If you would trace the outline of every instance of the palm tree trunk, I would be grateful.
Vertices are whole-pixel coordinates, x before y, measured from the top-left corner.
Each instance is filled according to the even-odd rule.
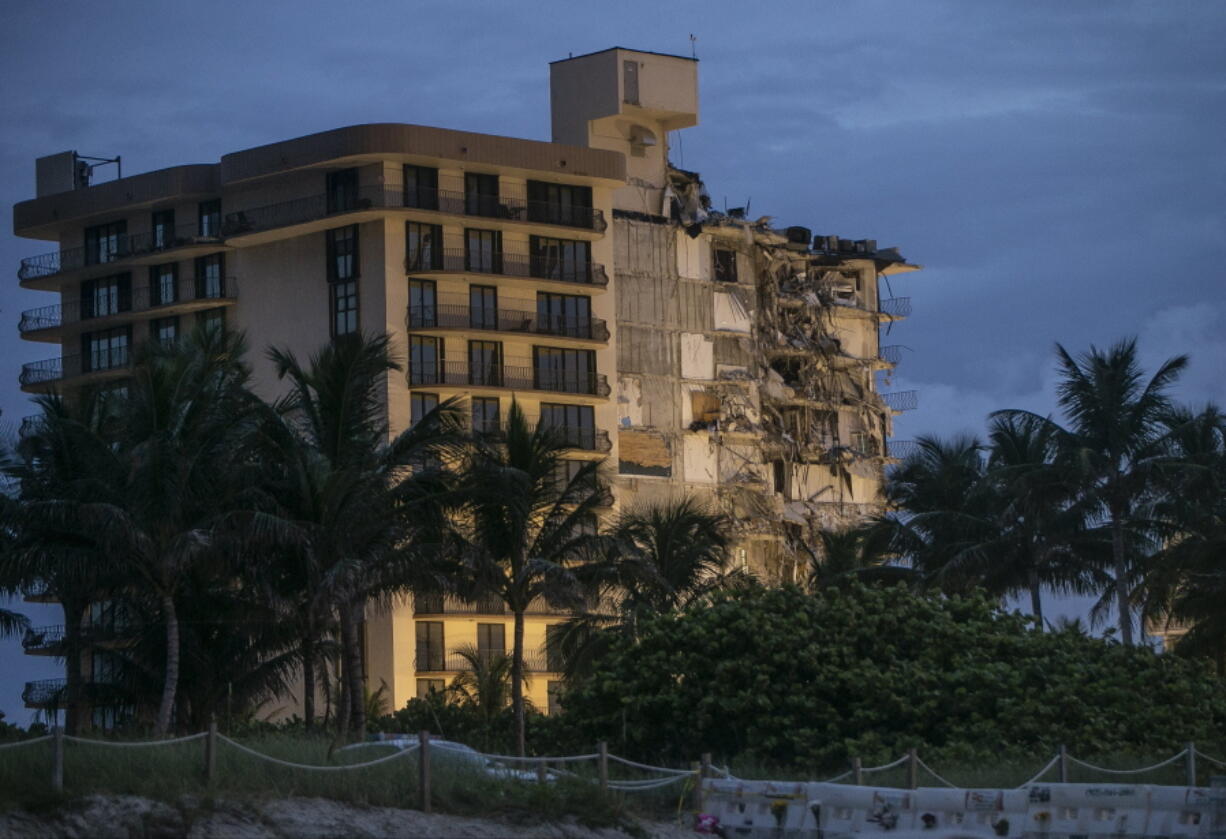
[[[1127,646],[1133,645],[1133,629],[1129,598],[1123,526],[1119,516],[1113,512],[1111,522],[1113,559],[1117,605],[1122,642]]]
[[[171,722],[171,714],[174,706],[179,672],[180,643],[176,609],[172,595],[162,595],[162,606],[166,629],[166,667],[163,692],[154,730],[154,737],[162,737],[168,732]]]
[[[522,758],[526,753],[525,724],[525,713],[523,691],[523,657],[524,635],[524,611],[517,608],[514,612],[513,647],[512,670],[512,703],[515,720],[518,755]]]
[[[333,748],[347,742],[352,706],[350,695],[350,683],[347,672],[348,662],[349,637],[352,631],[349,620],[345,617],[345,609],[342,608],[339,623],[341,650],[338,665],[338,671],[336,680],[339,694],[336,708],[337,732]]]
[[[303,679],[303,702],[304,726],[306,731],[313,731],[315,719],[315,653],[313,637],[304,637],[301,641],[301,648]]]
[[[82,609],[76,608],[76,604],[64,604],[65,618],[66,697],[65,728],[67,734],[75,736],[81,732],[83,722],[87,719],[82,706],[82,644],[81,619]]]
[[[341,607],[342,634],[343,635],[345,682],[349,690],[350,720],[352,724],[355,737],[359,740],[365,737],[366,720],[365,715],[365,681],[362,664],[361,644],[356,617],[362,607],[355,603],[348,603]]]
[[[1037,570],[1031,569],[1029,576],[1029,586],[1030,592],[1032,613],[1037,620],[1039,632],[1045,631],[1044,627],[1041,598],[1041,584]]]

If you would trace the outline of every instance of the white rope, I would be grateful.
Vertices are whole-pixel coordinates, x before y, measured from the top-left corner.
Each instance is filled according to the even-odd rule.
[[[837,776],[833,777],[819,783],[836,783],[852,776],[854,771],[849,770]]]
[[[919,766],[923,768],[936,779],[948,787],[957,789],[958,787],[940,775],[917,756],[916,760]]]
[[[52,739],[53,735],[45,735],[40,737],[6,744],[0,744],[0,750],[30,745],[46,741]]]
[[[1028,786],[1036,782],[1059,762],[1060,756],[1056,755],[1036,774],[1028,780],[1023,783],[1019,788]]]
[[[736,780],[735,776],[732,775],[730,771],[730,767],[719,767],[713,765],[709,768],[713,771],[718,773],[728,780]]]
[[[599,759],[599,753],[571,756],[554,756],[526,757],[481,753],[477,752],[481,757],[502,762],[521,762],[532,763],[549,762],[554,763],[577,762]],[[438,747],[440,751],[448,751],[447,747]],[[458,752],[460,750],[449,750]],[[470,753],[465,750],[463,753]]]
[[[609,754],[608,759],[634,768],[679,776],[686,776],[695,774],[693,770],[679,770],[638,763],[615,755]]]
[[[92,745],[116,747],[146,747],[178,744],[198,740],[208,736],[206,732],[173,739],[129,742],[92,739],[65,735],[64,740],[73,742]]]
[[[1068,760],[1079,765],[1091,770],[1110,774],[1123,775],[1143,773],[1166,766],[1182,758],[1188,753],[1186,749],[1167,759],[1151,766],[1135,769],[1111,769],[1094,765],[1068,755]]]
[[[403,757],[409,754],[419,746],[415,744],[409,745],[388,756],[364,763],[341,766],[334,766],[303,764],[282,760],[249,748],[223,735],[218,735],[218,739],[226,742],[240,750],[258,758],[274,763],[293,768],[318,771],[341,771],[359,769],[389,762]]]
[[[1195,748],[1195,754],[1202,758],[1203,758],[1220,767],[1226,767],[1226,762],[1212,757],[1206,754],[1198,748]]]
[[[901,765],[909,759],[909,755],[905,755],[891,763],[875,767],[862,768],[860,772],[865,773],[877,772],[887,770]]]
[[[686,779],[681,776],[658,779],[652,779],[640,781],[609,782],[609,788],[622,791],[648,791],[665,787]]]

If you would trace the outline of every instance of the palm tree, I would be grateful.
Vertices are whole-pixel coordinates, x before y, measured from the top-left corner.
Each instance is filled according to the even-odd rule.
[[[1136,339],[1125,339],[1104,351],[1094,346],[1076,359],[1057,343],[1056,352],[1062,379],[1057,389],[1058,403],[1068,421],[1067,429],[1052,424],[1065,462],[1077,470],[1086,501],[1092,504],[1110,539],[1112,585],[1122,642],[1130,646],[1134,640],[1132,582],[1139,569],[1139,549],[1153,535],[1144,511],[1164,476],[1162,471],[1172,463],[1166,452],[1170,430],[1165,421],[1173,407],[1168,392],[1188,363],[1187,355],[1169,358],[1147,382],[1137,357]],[[1026,411],[1010,410],[997,413],[1041,423],[1052,421]]]
[[[914,570],[905,566],[890,564],[895,557],[890,530],[873,521],[839,530],[817,530],[816,550],[805,545],[810,555],[808,582],[811,589],[818,590],[856,579],[866,582],[889,583],[913,583],[917,576]]]
[[[467,663],[467,668],[454,678],[445,693],[457,704],[474,712],[480,720],[482,732],[482,750],[488,750],[496,721],[511,702],[511,682],[512,658],[503,652],[482,650],[473,645],[463,645],[453,651]]]
[[[524,655],[524,615],[535,601],[542,598],[554,605],[575,608],[583,602],[578,567],[592,562],[600,542],[595,530],[595,511],[604,504],[605,493],[598,476],[599,462],[585,461],[572,472],[566,471],[564,455],[569,446],[563,437],[543,424],[532,430],[517,402],[513,399],[503,440],[476,440],[464,466],[460,485],[466,505],[456,524],[456,552],[453,585],[463,598],[473,600],[483,596],[498,596],[514,616],[511,686],[519,755],[525,754]]]

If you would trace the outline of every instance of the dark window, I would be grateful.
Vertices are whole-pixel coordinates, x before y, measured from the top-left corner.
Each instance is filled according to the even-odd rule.
[[[224,330],[226,326],[226,312],[225,308],[213,308],[197,313],[196,320],[198,326],[206,331],[219,330]]]
[[[131,326],[126,326],[108,330],[82,334],[83,360],[83,371],[88,372],[126,367],[129,362],[129,350],[131,342]]]
[[[433,694],[441,694],[445,689],[446,683],[446,679],[416,679],[416,695],[418,699],[427,699]]]
[[[195,282],[197,299],[219,299],[225,297],[224,278],[224,254],[213,254],[195,259]]]
[[[588,228],[593,227],[592,192],[590,187],[560,184],[529,180],[527,184],[528,204],[528,219],[532,221]]]
[[[545,644],[546,656],[546,667],[549,672],[563,672],[564,668],[561,642],[563,635],[564,627],[557,624],[546,626]]]
[[[465,270],[473,272],[502,274],[502,239],[500,231],[465,229]]]
[[[595,352],[588,350],[579,350],[548,347],[534,347],[534,372],[536,389],[573,393],[595,393]]]
[[[411,424],[415,425],[438,406],[439,402],[439,394],[414,392],[411,396]]]
[[[408,165],[404,165],[404,203],[405,207],[432,210],[438,210],[438,172],[436,168]]]
[[[333,338],[357,333],[359,326],[358,295],[357,280],[330,282],[331,334]]]
[[[713,252],[714,275],[716,280],[722,282],[737,282],[737,275],[736,252],[731,250],[716,248]]]
[[[330,214],[355,210],[358,206],[358,170],[353,168],[327,173],[326,178],[326,212]]]
[[[589,297],[578,295],[568,295],[538,292],[537,301],[538,331],[545,333],[585,339],[592,338],[590,301]]]
[[[540,424],[544,427],[553,429],[569,444],[577,448],[595,449],[595,434],[594,411],[593,406],[541,403]]]
[[[151,322],[150,334],[153,339],[163,344],[169,345],[177,341],[179,334],[179,317],[168,317],[166,318],[156,319]]]
[[[500,342],[486,341],[469,341],[469,383],[475,385],[498,386],[502,385],[502,355]]]
[[[327,279],[331,282],[353,279],[360,277],[358,229],[358,225],[351,225],[326,231]]]
[[[198,206],[198,235],[205,237],[216,237],[220,236],[221,204],[220,200],[215,199],[209,201],[201,202]]]
[[[561,713],[562,709],[560,698],[562,687],[562,682],[557,680],[547,680],[547,713],[550,715]]]
[[[174,210],[163,210],[152,213],[152,249],[159,250],[175,246],[174,215]]]
[[[416,670],[421,671],[440,671],[445,670],[444,640],[444,626],[443,622],[425,621],[416,621]]]
[[[441,226],[410,222],[406,222],[406,268],[408,272],[432,270],[439,270],[443,267],[442,232]]]
[[[131,310],[130,275],[123,274],[82,282],[80,287],[81,301],[80,316],[82,320],[103,317]]]
[[[497,175],[474,173],[465,173],[465,214],[492,217],[498,216],[500,208],[499,195],[499,180]]]
[[[497,289],[491,286],[472,285],[470,289],[470,328],[496,330],[498,326],[497,301]]]
[[[178,300],[178,263],[168,263],[160,265],[151,266],[149,270],[150,294],[151,306],[158,306],[171,304]]]
[[[475,397],[471,399],[472,429],[476,434],[496,434],[500,429],[500,399],[490,397]]]
[[[787,475],[784,461],[777,460],[772,462],[773,491],[777,493],[782,493],[786,495]]]
[[[591,283],[590,243],[586,242],[533,236],[530,239],[530,253],[531,273],[533,277],[571,282]]]
[[[637,61],[629,60],[623,60],[623,102],[636,106],[640,104],[639,93],[639,66]]]
[[[437,326],[437,297],[436,284],[433,280],[409,280],[409,328],[429,328]]]
[[[85,256],[84,261],[86,265],[101,264],[111,262],[123,257],[127,250],[126,221],[119,221],[85,228]]]
[[[478,652],[479,656],[485,663],[506,654],[505,631],[505,625],[501,623],[492,624],[484,623],[477,623]]]
[[[415,335],[411,335],[409,341],[410,348],[409,357],[409,376],[411,385],[426,385],[442,383],[443,353],[443,344],[440,338]]]

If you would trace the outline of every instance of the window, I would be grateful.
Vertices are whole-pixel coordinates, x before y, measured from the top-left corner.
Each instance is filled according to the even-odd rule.
[[[331,334],[333,338],[354,334],[358,331],[358,292],[356,280],[330,282]]]
[[[582,295],[568,295],[548,293],[538,293],[537,300],[538,332],[559,335],[575,338],[592,338],[591,321],[590,298]]]
[[[350,211],[358,208],[359,203],[358,192],[358,170],[351,168],[327,173],[325,190],[326,194],[326,210],[327,214]]]
[[[360,277],[358,230],[358,225],[351,225],[326,231],[327,278],[329,282],[354,279]]]
[[[623,102],[627,104],[640,105],[639,92],[639,78],[638,74],[639,66],[637,61],[629,60],[623,60]]]
[[[563,672],[564,668],[562,650],[562,641],[564,630],[563,625],[553,624],[546,627],[545,641],[546,663],[547,672]]]
[[[127,367],[129,361],[129,349],[131,342],[131,326],[125,326],[109,330],[84,333],[82,337],[83,360],[82,371],[87,372]]]
[[[505,632],[505,625],[501,623],[492,624],[486,623],[477,623],[478,651],[480,658],[487,663],[495,658],[506,655]]]
[[[410,346],[409,359],[409,373],[410,385],[427,385],[443,383],[443,357],[444,347],[441,339],[434,337],[411,335],[409,341]]]
[[[416,670],[421,671],[445,671],[444,638],[444,622],[426,621],[416,621]]]
[[[486,341],[469,341],[469,383],[474,385],[501,386],[502,382],[502,355],[500,342]]]
[[[197,299],[219,299],[225,297],[224,280],[224,254],[213,254],[208,256],[200,257],[195,260],[195,291]]]
[[[555,462],[552,477],[557,491],[565,491],[577,478],[584,467],[590,465],[590,461],[562,459]],[[588,472],[584,480],[576,485],[594,489],[598,487],[596,472]]]
[[[163,344],[168,345],[173,344],[177,341],[179,334],[179,317],[167,317],[151,321],[150,334],[153,339]]]
[[[465,173],[465,214],[492,217],[498,216],[500,207],[499,196],[499,180],[497,175],[474,173]]]
[[[530,221],[589,228],[593,226],[592,199],[591,187],[560,184],[529,180],[527,184],[528,204],[528,217]]]
[[[738,281],[737,270],[736,252],[732,250],[717,248],[713,252],[713,263],[714,277],[716,281],[734,283]]]
[[[149,270],[150,298],[152,307],[172,304],[178,300],[178,263],[167,263],[167,264],[151,266]]]
[[[562,404],[542,403],[540,407],[541,411],[540,422],[542,426],[553,429],[564,438],[566,442],[576,448],[595,449],[594,407],[590,406]]]
[[[415,222],[406,222],[406,272],[433,270],[441,270],[443,266],[442,229],[440,225],[432,225]]]
[[[578,350],[549,347],[533,347],[535,389],[574,393],[582,393],[591,394],[596,392],[595,353],[589,350]]]
[[[411,424],[415,425],[438,406],[439,402],[439,394],[414,392],[411,396]]]
[[[198,206],[198,235],[202,237],[216,237],[220,236],[221,218],[221,202],[217,199],[201,202]]]
[[[428,280],[415,280],[409,280],[409,328],[429,328],[437,326],[437,300],[436,283]]]
[[[562,682],[557,680],[547,680],[547,714],[552,715],[559,714],[562,710],[560,697],[562,686]]]
[[[358,292],[359,260],[358,229],[357,224],[326,231],[327,268],[329,287],[330,333],[333,338],[356,333],[359,328],[359,301]]]
[[[157,250],[169,248],[175,246],[174,219],[174,210],[163,210],[152,213],[152,237],[151,241],[152,249]]]
[[[83,282],[80,287],[81,301],[80,316],[82,320],[103,317],[131,310],[130,277],[127,273]]]
[[[419,699],[427,699],[433,694],[441,694],[445,691],[446,679],[416,679],[416,697]]]
[[[404,203],[406,207],[430,210],[438,210],[438,172],[436,168],[408,165],[404,165]]]
[[[471,399],[472,431],[477,434],[496,434],[500,429],[500,399],[491,397],[475,397]]]
[[[85,256],[84,261],[86,265],[102,264],[115,261],[125,255],[127,250],[126,221],[118,221],[112,223],[85,228]]]
[[[502,239],[500,231],[465,229],[465,271],[497,274],[502,272]]]
[[[590,243],[586,242],[534,236],[530,238],[530,264],[532,277],[558,280],[568,282],[591,283]]]
[[[470,306],[469,311],[470,327],[474,329],[481,329],[496,330],[498,326],[497,299],[497,288],[490,286],[472,285],[470,289]]]
[[[199,327],[207,331],[220,330],[224,330],[226,326],[226,312],[225,308],[213,308],[198,313],[196,317],[196,322]]]

